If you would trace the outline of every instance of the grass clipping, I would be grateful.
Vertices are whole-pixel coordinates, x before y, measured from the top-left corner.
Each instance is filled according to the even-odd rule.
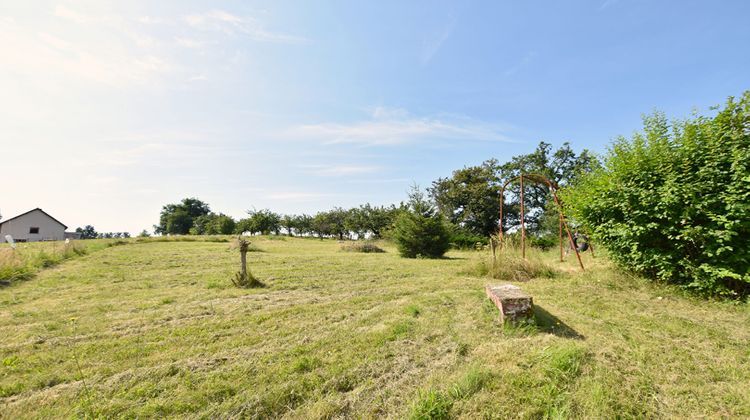
[[[384,253],[385,251],[372,242],[360,242],[355,242],[349,243],[341,245],[341,250],[347,252],[375,253]]]

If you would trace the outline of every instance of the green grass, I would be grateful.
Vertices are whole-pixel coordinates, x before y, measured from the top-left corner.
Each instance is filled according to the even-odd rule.
[[[539,256],[558,273],[552,278],[537,278],[517,284],[534,297],[538,326],[511,329],[497,324],[497,310],[485,299],[484,284],[504,282],[470,274],[487,253],[452,250],[444,260],[402,259],[385,243],[386,253],[346,253],[332,240],[254,238],[252,242],[264,251],[248,254],[249,270],[268,286],[262,289],[237,289],[229,280],[239,268],[239,256],[230,243],[190,240],[148,241],[94,250],[38,272],[30,278],[0,289],[0,418],[77,417],[197,417],[394,418],[687,417],[750,417],[750,307],[746,304],[702,300],[616,272],[604,257],[584,256],[588,271],[580,273],[572,258],[560,265],[552,252]]]

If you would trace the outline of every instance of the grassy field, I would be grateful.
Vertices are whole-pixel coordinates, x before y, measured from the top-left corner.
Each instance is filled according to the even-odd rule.
[[[230,278],[237,269],[238,253],[223,242],[145,242],[103,248],[64,261],[33,276],[0,289],[0,418],[103,416],[110,417],[222,417],[355,418],[662,417],[750,417],[750,307],[746,304],[699,300],[616,272],[605,259],[586,256],[587,272],[578,273],[572,260],[560,266],[553,252],[542,256],[561,274],[517,284],[535,297],[539,327],[505,328],[496,324],[497,312],[484,296],[485,279],[471,273],[486,253],[453,251],[443,260],[410,260],[398,258],[392,245],[381,244],[387,253],[342,252],[336,240],[255,238],[254,242],[263,251],[249,254],[251,271],[269,287],[244,291],[231,286]]]

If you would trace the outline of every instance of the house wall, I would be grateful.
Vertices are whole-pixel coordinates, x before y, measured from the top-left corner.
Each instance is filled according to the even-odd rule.
[[[5,242],[5,235],[10,234],[16,240],[25,240],[29,242],[45,240],[63,240],[65,228],[60,224],[43,213],[39,209],[27,214],[12,220],[8,220],[0,226],[0,242]],[[30,227],[39,227],[39,234],[29,234]]]

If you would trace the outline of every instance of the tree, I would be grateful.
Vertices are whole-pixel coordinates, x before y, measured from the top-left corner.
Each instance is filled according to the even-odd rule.
[[[76,228],[76,233],[80,233],[81,235],[81,239],[94,239],[98,237],[98,234],[95,229],[92,225],[87,225],[83,228],[80,227]]]
[[[330,225],[330,220],[326,212],[320,212],[311,218],[311,229],[312,233],[316,234],[321,239],[332,234],[332,229]]]
[[[288,236],[294,236],[294,231],[298,229],[297,223],[298,217],[294,215],[284,214],[286,215],[281,216],[280,223],[281,227],[285,230]]]
[[[195,198],[185,198],[180,203],[174,204],[168,204],[162,207],[159,224],[154,226],[155,233],[160,234],[187,234],[194,225],[194,220],[199,217],[208,215],[210,211],[209,205]]]
[[[589,173],[600,167],[599,161],[592,153],[585,149],[578,156],[572,149],[569,143],[565,143],[553,153],[551,144],[540,142],[535,151],[529,154],[516,156],[506,163],[499,166],[499,178],[504,182],[524,174],[541,174],[560,187],[572,186],[584,173]],[[531,234],[538,234],[542,228],[540,221],[546,214],[545,210],[551,208],[556,212],[556,207],[548,206],[551,196],[546,185],[532,182],[525,184],[524,200],[526,209],[525,218],[527,231]],[[510,200],[504,208],[504,225],[506,229],[520,225],[520,187],[517,183],[510,186],[508,193],[506,197]]]
[[[273,212],[267,209],[257,211],[255,210],[248,210],[247,212],[250,216],[245,227],[251,234],[260,233],[266,235],[270,234],[272,232],[279,233],[281,227],[280,222],[281,218],[279,214]]]
[[[477,166],[468,167],[455,171],[450,178],[441,178],[434,182],[429,190],[441,213],[455,226],[476,235],[487,236],[496,233],[499,223],[499,210],[500,188],[506,181],[517,177],[522,173],[527,174],[534,173],[543,175],[562,187],[575,183],[582,173],[590,172],[599,166],[597,159],[585,149],[578,156],[566,142],[554,152],[551,145],[541,141],[533,153],[513,157],[508,163],[500,164],[496,159],[490,159]],[[541,229],[540,220],[546,213],[550,196],[547,186],[527,182],[524,196],[528,232],[533,234]],[[503,224],[507,229],[520,224],[520,193],[518,184],[511,184],[506,192]]]
[[[339,240],[343,240],[345,235],[349,236],[348,235],[349,232],[346,228],[345,223],[347,216],[347,211],[339,207],[335,207],[330,211],[325,213],[331,234],[337,236]]]
[[[231,217],[223,214],[218,214],[214,220],[213,225],[215,234],[219,234],[224,235],[232,234],[235,230],[236,224],[235,220]]]
[[[429,190],[431,195],[436,202],[442,214],[453,224],[458,227],[478,235],[489,236],[497,232],[499,213],[500,181],[499,175],[500,169],[496,160],[492,159],[484,162],[479,166],[467,167],[453,172],[452,177],[438,179]]]
[[[415,184],[409,194],[408,210],[401,212],[396,219],[394,226],[393,236],[401,256],[409,258],[423,257],[432,258],[438,258],[443,256],[450,246],[450,236],[449,229],[444,218],[428,200],[419,188]]]
[[[299,235],[307,235],[313,233],[312,224],[313,217],[309,215],[303,214],[294,217],[294,223],[296,227],[295,229]]]
[[[360,206],[358,210],[360,219],[362,224],[361,229],[365,232],[370,232],[376,237],[381,237],[384,231],[393,225],[397,214],[401,209],[393,205],[387,207],[379,206],[381,207],[371,206],[368,202],[367,204]]]
[[[345,211],[343,226],[345,231],[355,234],[358,239],[364,238],[368,230],[367,225],[367,221],[366,219],[368,215],[360,208],[352,208]]]

